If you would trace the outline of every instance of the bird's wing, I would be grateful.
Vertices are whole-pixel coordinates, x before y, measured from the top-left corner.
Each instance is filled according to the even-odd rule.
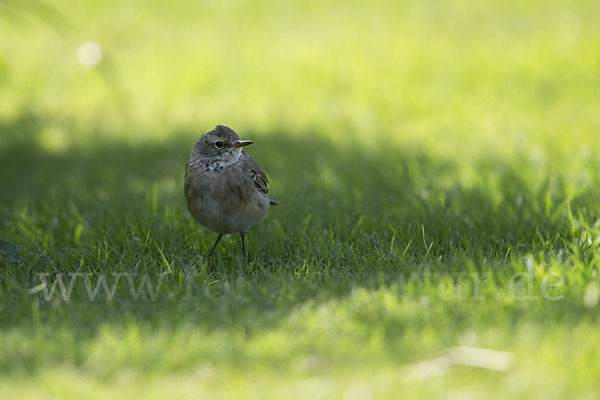
[[[252,158],[248,153],[242,151],[242,156],[243,168],[248,177],[253,181],[258,190],[264,193],[268,193],[268,186],[269,182],[263,171],[261,170],[259,166]]]

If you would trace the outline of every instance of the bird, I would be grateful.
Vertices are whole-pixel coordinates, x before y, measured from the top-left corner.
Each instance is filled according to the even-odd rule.
[[[248,249],[246,233],[252,226],[263,221],[267,218],[270,206],[280,204],[268,197],[269,180],[256,162],[243,148],[254,142],[249,140],[242,140],[234,130],[224,125],[217,125],[214,129],[201,136],[194,144],[185,170],[184,183],[184,192],[189,212],[198,223],[219,234],[208,254],[207,258],[209,262],[223,235],[240,233],[244,260],[248,263]]]

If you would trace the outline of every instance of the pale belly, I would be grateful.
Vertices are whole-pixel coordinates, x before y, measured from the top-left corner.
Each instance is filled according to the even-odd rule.
[[[256,190],[252,182],[241,179],[220,179],[218,175],[205,173],[199,176],[191,177],[190,182],[186,182],[186,197],[189,211],[196,220],[201,224],[216,232],[224,234],[246,232],[254,225],[264,220],[268,216],[269,198],[265,193]]]

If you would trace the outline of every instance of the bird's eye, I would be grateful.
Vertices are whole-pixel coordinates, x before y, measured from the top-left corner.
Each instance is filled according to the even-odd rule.
[[[216,143],[215,141],[215,146],[216,148],[221,149],[223,146],[224,145],[222,141],[217,141]]]

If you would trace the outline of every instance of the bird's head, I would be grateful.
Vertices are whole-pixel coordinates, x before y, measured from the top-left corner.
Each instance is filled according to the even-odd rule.
[[[200,137],[194,145],[192,154],[199,158],[214,161],[218,161],[226,163],[234,161],[239,157],[243,147],[254,143],[248,140],[240,140],[238,134],[230,128],[222,125],[217,125],[214,129]]]

